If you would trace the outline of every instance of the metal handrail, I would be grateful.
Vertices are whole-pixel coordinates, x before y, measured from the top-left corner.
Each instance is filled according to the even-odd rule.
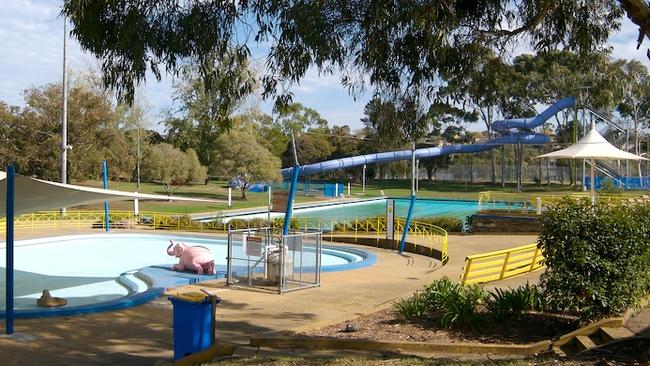
[[[467,256],[465,260],[465,264],[462,271],[461,280],[462,284],[482,283],[500,280],[531,272],[544,267],[544,257],[539,247],[536,243],[497,251]]]

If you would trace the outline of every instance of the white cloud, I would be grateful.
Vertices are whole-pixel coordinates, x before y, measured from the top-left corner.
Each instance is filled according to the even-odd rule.
[[[629,20],[625,19],[620,30],[615,33],[610,37],[609,42],[613,49],[612,55],[614,58],[629,59],[635,59],[650,67],[650,62],[646,54],[647,51],[650,46],[650,41],[646,38],[640,47],[637,50],[638,27]]]

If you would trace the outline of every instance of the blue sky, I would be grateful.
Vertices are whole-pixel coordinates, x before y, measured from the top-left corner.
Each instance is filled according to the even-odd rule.
[[[60,0],[1,0],[0,5],[0,100],[13,105],[23,105],[22,93],[26,88],[59,81],[61,77],[62,63],[63,20],[58,16],[60,9]],[[300,84],[293,89],[294,100],[319,111],[330,123],[338,125],[349,124],[353,129],[362,128],[360,120],[369,95],[363,95],[355,101],[340,84],[336,75],[321,76],[314,70],[310,70]],[[625,19],[621,30],[610,38],[610,44],[613,48],[613,56],[619,58],[633,58],[642,61],[646,66],[650,67],[646,54],[646,50],[650,44],[647,40],[639,50],[635,49],[638,31],[631,22]],[[170,89],[172,82],[171,78],[165,77],[159,83],[151,76],[141,90],[150,108],[149,118],[155,123],[160,110],[171,105]],[[70,69],[81,70],[96,67],[95,58],[83,52],[73,39],[68,39],[68,60]],[[270,112],[270,102],[252,101],[260,104],[265,111]],[[253,50],[253,54],[260,54],[262,50]]]

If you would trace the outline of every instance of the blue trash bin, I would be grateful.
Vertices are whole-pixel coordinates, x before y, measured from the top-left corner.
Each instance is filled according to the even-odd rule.
[[[214,315],[213,302],[211,297],[198,293],[187,293],[167,298],[172,302],[173,308],[173,344],[174,360],[177,360],[190,354],[201,351],[211,346],[213,342],[213,329]],[[214,306],[221,300],[217,297],[215,297]]]

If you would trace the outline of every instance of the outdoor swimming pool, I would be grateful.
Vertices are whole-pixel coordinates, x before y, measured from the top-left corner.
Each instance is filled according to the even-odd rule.
[[[183,235],[127,234],[117,233],[52,237],[17,241],[15,249],[15,307],[17,317],[27,317],[77,314],[122,308],[146,302],[160,295],[165,287],[224,277],[227,251],[227,240],[223,238]],[[181,241],[189,245],[200,245],[208,247],[215,256],[217,275],[203,276],[192,273],[182,273],[169,270],[172,265],[178,262],[177,258],[169,256],[165,253],[170,240]],[[374,263],[374,255],[361,250],[345,247],[324,246],[322,256],[323,271],[345,270]],[[36,299],[40,297],[43,289],[49,289],[51,294],[68,300],[68,305],[55,309],[47,309],[36,306]],[[3,242],[0,254],[0,290],[4,295],[5,283],[5,251]],[[4,317],[5,297],[0,296],[0,317]]]
[[[321,207],[298,209],[294,212],[296,217],[304,217],[317,220],[332,220],[336,221],[379,216],[386,214],[386,200],[374,200],[370,201]],[[460,219],[464,221],[466,217],[479,211],[479,205],[477,201],[429,199],[417,199],[413,214],[414,218],[439,216],[437,217],[452,217]],[[410,199],[403,199],[399,198],[395,200],[395,215],[398,217],[406,217],[409,209]],[[483,204],[480,208],[489,209],[506,209],[507,205],[500,203],[491,203],[489,204]]]
[[[325,229],[330,228],[334,224],[348,220],[381,216],[386,214],[386,199],[380,198],[353,202],[347,202],[343,201],[329,204],[314,204],[313,206],[296,208],[294,212],[294,217],[302,219],[313,226]],[[464,200],[424,199],[417,199],[413,215],[414,219],[425,217],[452,217],[457,218],[464,222],[466,217],[475,213],[481,209],[507,209],[511,207],[504,203],[484,203],[479,207],[478,201]],[[404,198],[395,198],[395,211],[396,217],[406,217],[409,209],[410,199]],[[267,218],[267,212],[236,216],[243,219],[260,218]],[[271,218],[284,217],[283,213],[271,213]],[[198,219],[204,221],[214,220],[214,216]]]

